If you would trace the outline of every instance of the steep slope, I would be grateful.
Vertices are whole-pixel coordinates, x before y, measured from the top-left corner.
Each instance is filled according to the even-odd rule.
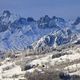
[[[55,43],[56,45],[60,45],[75,41],[75,39],[76,41],[78,37],[79,39],[79,32],[80,30],[77,28],[78,24],[75,25],[75,21],[74,24],[71,24],[71,23],[67,21],[62,18],[54,16],[51,19],[48,15],[44,15],[46,16],[40,18],[39,20],[35,20],[32,18],[31,17],[25,18],[17,16],[15,16],[10,12],[6,10],[1,14],[3,15],[0,15],[0,51],[6,51],[4,52],[9,51],[13,52],[18,51],[22,51],[26,49],[30,46],[36,42],[39,42],[34,45],[37,46],[36,44],[39,44],[37,45],[42,44],[42,46],[44,42],[46,44],[44,45],[51,46],[55,47]],[[42,41],[43,40],[41,44],[40,37]],[[72,28],[74,27],[77,29]]]
[[[59,71],[59,74],[58,74],[57,74],[59,78],[59,79],[56,80],[63,80],[65,79],[60,79],[59,75],[62,73],[60,72],[63,72],[70,75],[70,78],[72,77],[71,76],[76,75],[73,78],[73,79],[68,79],[71,80],[78,80],[80,79],[80,78],[80,77],[78,77],[79,79],[77,79],[77,77],[76,76],[80,76],[80,44],[76,45],[75,43],[74,45],[70,45],[68,48],[68,46],[64,46],[62,50],[60,51],[53,51],[47,54],[46,52],[46,54],[36,55],[23,56],[23,54],[16,54],[14,55],[18,57],[16,57],[10,58],[12,57],[5,58],[5,60],[1,61],[0,64],[0,79],[3,80],[14,80],[12,79],[18,80],[31,80],[31,78],[34,74],[36,71],[40,71],[39,72],[44,74],[45,71],[53,72],[55,71]],[[35,78],[36,80],[39,76],[40,78],[40,73],[39,75],[35,77]],[[29,75],[27,77],[27,74],[32,74],[32,75]],[[46,74],[45,76],[48,77]],[[44,78],[43,80],[45,80],[45,77]],[[54,76],[53,79],[51,80],[54,80]],[[58,77],[56,76],[55,76],[56,78]],[[63,76],[64,77],[67,75]],[[25,78],[26,76],[26,79]],[[33,79],[34,77],[32,78]]]

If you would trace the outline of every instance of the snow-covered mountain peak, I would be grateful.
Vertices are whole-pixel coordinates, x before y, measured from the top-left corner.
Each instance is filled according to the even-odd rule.
[[[65,44],[70,42],[70,43],[75,40],[77,40],[78,37],[79,39],[79,35],[76,34],[80,34],[80,29],[76,26],[80,25],[78,24],[77,23],[80,22],[78,17],[76,20],[76,22],[73,22],[77,25],[71,25],[73,24],[68,21],[67,21],[62,18],[54,16],[51,18],[47,15],[46,14],[43,18],[42,16],[39,20],[36,20],[31,17],[26,18],[17,16],[12,14],[10,11],[6,10],[5,10],[0,17],[0,51],[9,51],[7,50],[12,51],[12,50],[15,51],[20,51],[26,49],[27,49],[28,46],[30,46],[36,42],[37,42],[38,45],[41,44],[43,45],[44,42],[45,46],[54,46],[55,42],[57,44],[55,45],[60,45]],[[76,39],[75,37],[76,35]]]

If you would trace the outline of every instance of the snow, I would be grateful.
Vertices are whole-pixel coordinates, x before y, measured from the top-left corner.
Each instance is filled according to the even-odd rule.
[[[80,69],[80,62],[79,64],[80,57],[79,46],[75,46],[74,48],[69,48],[64,51],[68,53],[73,53],[71,54],[66,54],[61,56],[57,58],[55,57],[56,58],[52,58],[52,57],[55,52],[53,51],[40,57],[39,55],[35,55],[31,56],[24,57],[25,62],[27,57],[28,60],[30,61],[26,63],[29,65],[35,66],[34,67],[30,69],[25,71],[21,71],[21,69],[20,65],[17,65],[15,64],[16,60],[13,62],[12,63],[11,58],[6,58],[3,62],[2,60],[2,65],[0,67],[0,79],[5,80],[6,79],[11,80],[12,78],[12,76],[17,75],[18,75],[18,77],[14,79],[17,80],[18,80],[22,78],[24,79],[24,77],[22,76],[24,76],[26,72],[32,73],[36,70],[41,72],[44,73],[43,69],[46,69],[44,70],[48,69],[53,68],[51,69],[60,70],[58,71],[63,70],[65,72],[69,73],[71,75],[76,74],[74,75],[78,75],[80,72],[79,73]],[[7,70],[4,68],[9,67],[9,69]],[[37,58],[32,59],[34,56]],[[2,76],[5,77],[7,77],[3,79]],[[19,55],[19,56],[23,57],[20,55]],[[44,64],[44,68],[43,66]],[[20,58],[19,59],[20,61]]]
[[[68,40],[68,34],[67,36],[66,32],[67,34],[66,29],[70,29],[71,31],[75,33],[76,31],[72,29],[72,27],[70,21],[67,21],[62,18],[56,17],[55,20],[51,18],[48,17],[48,21],[50,20],[51,23],[45,22],[44,20],[45,18],[47,22],[47,18],[45,17],[43,17],[43,19],[40,23],[41,24],[45,25],[42,27],[45,27],[46,23],[47,24],[49,25],[48,29],[46,26],[46,28],[39,28],[39,24],[37,21],[41,21],[39,20],[37,20],[29,23],[27,22],[24,24],[23,24],[18,21],[20,18],[18,15],[15,15],[11,13],[10,18],[9,15],[6,19],[5,16],[2,20],[1,18],[1,23],[0,21],[1,25],[4,21],[5,23],[5,25],[8,26],[8,29],[5,31],[0,32],[0,50],[3,51],[22,51],[28,47],[26,46],[29,46],[33,44],[37,41],[37,43],[35,47],[34,45],[35,49],[41,42],[43,45],[44,41],[44,36],[56,34],[57,32],[56,39],[55,38],[54,42],[53,46],[55,47],[58,46],[55,40],[59,38],[58,37],[59,35],[64,38],[67,38]],[[77,26],[80,26],[78,25],[77,24],[76,28],[78,31],[79,29]],[[12,23],[7,23],[10,21]],[[53,27],[51,29],[50,26],[51,26]],[[56,26],[52,26],[53,25],[57,25]],[[21,28],[18,29],[18,27],[19,27]],[[25,17],[26,21],[27,21],[27,20]],[[13,24],[14,26],[11,25]],[[7,12],[6,14],[8,14]],[[2,15],[0,16],[2,17]],[[5,26],[1,26],[3,27]],[[16,28],[14,28],[15,26]],[[1,28],[3,29],[5,28]]]
[[[2,31],[0,33],[0,51],[6,52],[7,54],[7,51],[15,52],[19,51],[23,52],[22,51],[26,52],[24,50],[27,49],[28,46],[32,46],[33,48],[33,50],[41,49],[42,47],[46,48],[48,45],[48,48],[55,47],[53,48],[57,48],[58,44],[58,43],[62,42],[61,43],[60,45],[68,43],[71,45],[72,43],[76,43],[78,39],[79,41],[80,39],[80,27],[79,29],[80,23],[77,25],[71,25],[74,23],[70,21],[66,21],[61,18],[56,17],[56,18],[54,21],[51,17],[50,20],[47,28],[47,26],[44,26],[48,24],[46,23],[48,22],[44,21],[44,16],[42,21],[41,21],[40,20],[36,21],[31,22],[27,22],[24,24],[23,24],[19,22],[18,21],[21,18],[17,16],[16,16],[12,14],[11,15],[10,17],[1,19],[0,24],[0,28]],[[29,65],[34,65],[35,67],[26,71],[21,71],[21,69],[20,65],[16,65],[15,62],[17,61],[12,62],[10,58],[6,58],[5,60],[1,62],[3,64],[0,67],[0,79],[2,80],[6,80],[5,78],[3,79],[3,77],[7,77],[7,80],[12,80],[12,76],[17,75],[19,77],[14,80],[18,80],[25,77],[22,76],[26,73],[24,72],[29,72],[31,73],[37,70],[41,72],[44,72],[42,71],[43,67],[43,64],[45,67],[43,68],[47,69],[51,67],[51,66],[57,70],[61,69],[62,70],[70,72],[71,76],[73,74],[80,74],[80,63],[75,63],[75,62],[80,60],[80,46],[78,46],[74,48],[73,47],[69,49],[69,48],[64,51],[68,53],[73,53],[71,54],[66,54],[59,57],[53,58],[52,60],[52,57],[55,52],[57,53],[59,51],[53,51],[46,55],[41,57],[40,58],[38,54],[37,57],[37,58],[33,60],[30,60]],[[53,41],[52,45],[50,47],[45,41],[46,37],[50,43],[50,41]],[[69,30],[73,33],[69,35],[68,34],[67,29],[68,31]],[[7,30],[5,31],[4,32],[5,26],[8,26]],[[50,36],[54,37],[54,40],[51,40]],[[30,59],[32,57],[27,56],[27,60],[28,58]],[[39,28],[39,25],[42,26],[42,28]],[[66,65],[64,66],[61,64],[67,64],[67,66]],[[40,22],[40,24],[37,22],[39,21],[40,21]],[[16,21],[18,22],[16,24],[15,21]],[[14,24],[14,26],[10,25],[13,24]],[[52,26],[52,25],[56,25],[57,26]],[[69,63],[74,63],[72,64],[68,64]],[[76,38],[74,37],[76,34]],[[62,69],[60,68],[58,67],[62,67]],[[19,56],[23,57],[20,55],[19,55]],[[6,16],[5,14],[4,16]],[[9,22],[10,20],[10,24]]]
[[[6,63],[1,66],[0,67],[0,78],[1,80],[5,80],[7,78],[8,79],[9,78],[11,80],[10,78],[11,78],[15,75],[19,75],[20,78],[20,75],[24,75],[25,73],[25,71],[22,72],[20,66],[18,66],[11,62],[8,62]],[[3,71],[3,69],[7,68],[5,67],[9,67],[9,70],[7,70]],[[4,79],[2,78],[5,77]],[[19,80],[18,78],[17,80]],[[14,65],[14,66],[13,67],[13,65]]]
[[[76,64],[75,64],[65,67],[64,70],[69,70],[70,74],[72,73],[72,74],[80,69],[80,63]]]

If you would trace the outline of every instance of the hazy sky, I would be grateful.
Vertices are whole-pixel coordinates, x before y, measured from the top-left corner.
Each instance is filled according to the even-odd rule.
[[[0,12],[1,12],[6,9],[11,11],[11,12],[15,14],[19,14],[24,17],[33,16],[31,17],[37,18],[46,14],[48,14],[50,16],[55,16],[53,15],[58,16],[59,16],[67,18],[77,18],[75,17],[80,16],[80,0],[0,0]]]

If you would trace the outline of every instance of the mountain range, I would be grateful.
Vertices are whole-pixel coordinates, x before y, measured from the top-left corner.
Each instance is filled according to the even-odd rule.
[[[36,20],[31,17],[26,18],[15,15],[10,12],[11,11],[5,10],[5,12],[4,10],[0,16],[0,51],[6,52],[7,51],[12,51],[10,52],[17,51],[22,51],[29,48],[30,49],[34,49],[34,50],[38,48],[43,48],[47,46],[50,47],[57,47],[57,46],[69,43],[71,44],[77,42],[75,41],[79,41],[80,37],[80,17],[77,17],[76,20],[66,20],[62,18],[54,16],[51,18],[47,15],[44,16],[37,20]]]

